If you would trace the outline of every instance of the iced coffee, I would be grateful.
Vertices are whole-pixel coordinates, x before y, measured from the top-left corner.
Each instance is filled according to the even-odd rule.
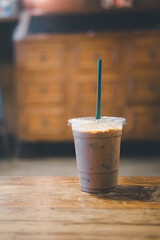
[[[72,127],[74,139],[76,155],[77,164],[78,172],[79,176],[80,186],[83,191],[96,193],[97,192],[107,192],[116,187],[118,183],[118,176],[119,162],[122,128],[125,123],[125,118],[103,117],[100,119],[96,119],[93,117],[90,118],[78,118],[69,120],[69,123]]]

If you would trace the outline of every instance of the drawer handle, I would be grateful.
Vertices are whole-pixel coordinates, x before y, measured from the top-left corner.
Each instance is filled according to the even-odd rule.
[[[43,126],[48,126],[48,120],[46,119],[42,119],[41,123],[42,123]]]
[[[47,55],[43,54],[41,54],[40,57],[40,61],[46,61],[47,59]]]
[[[149,85],[149,89],[151,92],[155,92],[157,88],[155,84],[151,84]]]
[[[150,50],[148,53],[149,58],[151,59],[155,59],[156,57],[156,51],[154,50]]]
[[[93,58],[96,62],[99,58],[100,60],[100,55],[98,53],[94,53],[93,56]]]
[[[94,85],[92,88],[94,93],[98,92],[97,91],[97,86]]]
[[[48,92],[48,89],[45,87],[41,87],[40,90],[41,94],[42,92],[43,94]]]
[[[152,122],[150,123],[154,125],[158,123],[158,118],[156,117],[151,117],[150,121]]]

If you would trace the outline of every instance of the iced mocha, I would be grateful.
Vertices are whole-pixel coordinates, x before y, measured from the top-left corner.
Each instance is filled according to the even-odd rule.
[[[73,131],[75,145],[76,153],[77,164],[79,175],[81,190],[89,192],[99,192],[108,191],[117,186],[118,180],[119,159],[121,138],[122,130],[116,129],[111,129],[106,131],[77,131]]]
[[[106,192],[110,191],[116,187],[118,183],[118,175],[119,163],[120,147],[122,131],[123,126],[125,123],[125,118],[109,117],[102,117],[98,120],[92,117],[80,118],[70,119],[69,123],[72,127],[74,137],[77,165],[80,183],[80,186],[83,191],[95,193],[98,192]]]

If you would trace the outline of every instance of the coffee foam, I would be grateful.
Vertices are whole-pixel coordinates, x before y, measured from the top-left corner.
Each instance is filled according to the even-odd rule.
[[[102,131],[100,132],[108,131],[112,129],[122,130],[123,124],[125,124],[126,123],[124,118],[108,117],[103,117],[100,119],[95,119],[95,117],[87,117],[85,118],[78,118],[72,119],[68,121],[68,124],[72,126],[72,130],[82,131],[89,132]]]
[[[91,125],[87,124],[72,124],[72,129],[75,130],[80,131],[91,132],[95,132],[99,131],[103,132],[108,131],[112,129],[122,130],[122,124],[118,123],[120,124],[116,124],[112,123],[108,124],[104,123],[105,124],[89,124]]]

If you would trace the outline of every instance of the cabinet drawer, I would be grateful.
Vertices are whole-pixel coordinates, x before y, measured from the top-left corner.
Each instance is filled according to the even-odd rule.
[[[113,46],[105,46],[100,43],[98,43],[94,45],[84,46],[85,45],[74,47],[73,50],[73,64],[74,68],[79,69],[85,69],[83,70],[94,69],[94,71],[97,67],[97,60],[99,59],[103,59],[103,69],[113,68],[117,68],[119,66],[120,62],[120,53],[119,49],[117,45]]]
[[[150,34],[146,34],[144,33],[140,35],[142,36],[133,36],[132,38],[132,42],[135,46],[140,47],[149,47],[160,46],[159,39],[159,33],[155,35],[154,34],[153,32],[147,32]]]
[[[132,108],[130,112],[131,112],[132,117],[132,128],[130,128],[129,137],[130,138],[139,138],[143,139],[144,138],[149,139],[156,138],[160,139],[160,107],[155,107],[151,108],[147,107],[134,107],[136,108]]]
[[[40,43],[37,42],[35,43],[28,43],[18,46],[18,64],[26,68],[31,69],[38,69],[36,70],[43,69],[59,69],[64,65],[65,59],[65,48],[63,44]]]
[[[150,77],[146,72],[146,76],[133,76],[128,79],[128,92],[127,90],[128,95],[128,99],[130,103],[142,103],[147,104],[160,103],[160,83],[159,78],[158,76],[154,76],[154,74],[153,73]]]
[[[133,52],[132,59],[133,64],[138,65],[138,64],[141,65],[153,65],[157,64],[157,66],[160,62],[160,47],[156,48],[157,47],[153,47],[151,48],[135,48]]]
[[[16,79],[18,84],[22,84],[21,83],[25,85],[30,84],[53,84],[58,82],[59,83],[65,83],[66,81],[66,76],[62,75],[62,72],[58,71],[53,71],[49,70],[45,71],[41,71],[41,69],[35,71],[33,70],[21,70],[17,69],[19,70],[16,73]]]
[[[133,40],[130,46],[130,53],[128,57],[129,57],[132,64],[137,66],[138,67],[148,65],[159,65],[160,61],[160,42],[158,38],[149,38],[144,36],[140,38],[138,38]]]
[[[74,80],[74,92],[75,96],[73,97],[77,100],[77,104],[79,104],[96,103],[97,82],[96,77],[96,76],[91,74],[87,74],[85,75],[80,75],[75,77]],[[110,74],[107,75],[103,74],[103,78],[101,90],[101,94],[102,104],[107,103],[111,104],[120,105],[123,103],[124,99],[124,90],[123,83],[120,78],[116,75]]]
[[[75,107],[74,111],[75,115],[73,116],[78,117],[76,116],[81,117],[95,116],[96,114],[96,103],[94,104],[95,103],[90,103],[86,104],[84,103],[80,105],[76,107]],[[122,107],[121,108],[116,106],[112,104],[109,107],[108,104],[102,104],[101,109],[101,116],[108,116],[123,117],[124,115],[124,111]]]
[[[52,72],[48,72],[42,71],[41,73],[33,71],[23,71],[25,72],[20,72],[17,74],[19,99],[21,103],[64,103],[66,100],[66,92],[67,94],[66,86],[67,84],[66,79],[59,74],[58,73],[56,74]]]
[[[33,114],[26,114],[22,115],[20,120],[21,126],[21,130],[23,135],[27,135],[42,136],[52,136],[53,134],[53,139],[55,135],[56,136],[64,134],[65,128],[67,124],[67,122],[63,115],[54,115],[48,112],[49,113]]]
[[[30,84],[22,86],[21,84],[20,88],[21,86],[19,93],[20,91],[21,101],[23,103],[63,103],[65,100],[65,94],[64,87],[62,84],[58,83],[53,83],[55,84],[40,84],[38,85]]]

